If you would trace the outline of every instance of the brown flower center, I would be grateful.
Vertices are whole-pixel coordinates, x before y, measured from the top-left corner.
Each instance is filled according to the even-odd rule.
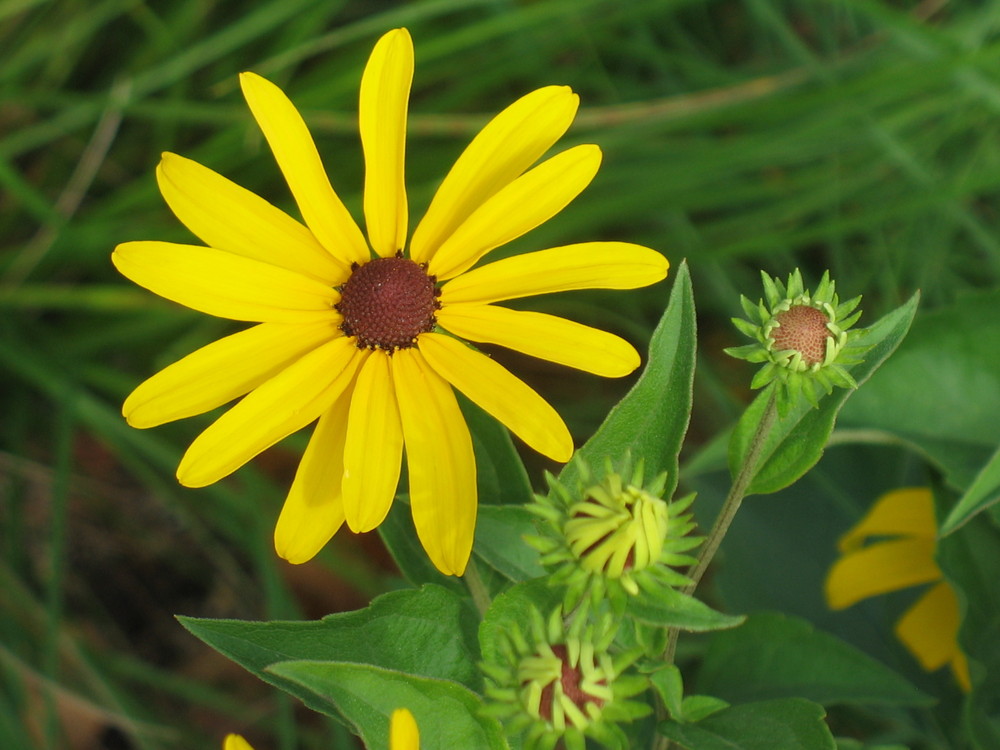
[[[344,318],[340,329],[348,336],[356,336],[358,348],[381,349],[390,352],[415,345],[419,333],[431,331],[435,324],[435,311],[440,307],[434,277],[427,274],[424,266],[409,259],[398,257],[378,258],[354,268],[350,277],[341,288],[341,299],[336,308]]]
[[[564,695],[586,714],[586,705],[591,702],[599,708],[603,707],[605,701],[582,690],[580,684],[582,677],[580,669],[569,664],[568,651],[564,644],[552,645],[552,652],[562,661],[561,683]],[[539,715],[547,721],[551,721],[553,716],[553,702],[555,687],[555,682],[547,684],[542,692],[539,708]]]
[[[797,305],[774,316],[779,325],[771,330],[770,336],[774,343],[774,348],[778,350],[794,350],[800,353],[803,361],[809,365],[813,365],[823,361],[826,354],[826,340],[832,335],[826,326],[830,319],[822,310],[806,305]]]

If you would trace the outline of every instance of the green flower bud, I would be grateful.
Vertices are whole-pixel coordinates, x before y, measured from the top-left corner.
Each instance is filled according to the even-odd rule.
[[[773,382],[777,384],[779,412],[783,414],[803,396],[815,407],[821,395],[831,393],[834,387],[857,388],[847,368],[860,362],[862,355],[869,347],[856,344],[858,331],[849,330],[860,317],[860,296],[841,304],[835,290],[835,284],[825,272],[814,293],[804,289],[800,272],[796,268],[786,283],[762,273],[766,301],[761,299],[755,304],[745,297],[740,298],[747,319],[734,318],[733,322],[742,333],[754,339],[756,343],[724,350],[732,356],[765,365],[756,374],[751,383],[752,388],[761,388]]]
[[[671,568],[694,564],[694,559],[681,553],[697,545],[701,539],[686,536],[693,527],[690,515],[684,513],[694,496],[670,503],[661,498],[667,478],[663,474],[647,486],[643,482],[643,467],[640,461],[633,471],[629,458],[617,472],[608,462],[604,478],[595,482],[588,467],[578,458],[580,480],[571,489],[549,476],[550,494],[538,497],[528,508],[548,522],[544,526],[545,536],[531,537],[527,540],[542,553],[541,562],[553,572],[553,582],[568,586],[564,604],[568,612],[588,601],[595,604],[606,599],[619,614],[623,610],[627,597],[638,595],[641,588],[653,592],[664,586],[685,586],[690,580]]]
[[[530,632],[524,634],[516,624],[502,634],[494,662],[482,666],[488,678],[486,713],[501,719],[512,734],[524,734],[524,750],[549,750],[562,741],[568,750],[584,750],[588,736],[611,748],[627,749],[627,740],[617,723],[641,717],[651,711],[647,705],[628,699],[648,688],[648,680],[638,674],[625,674],[640,654],[636,651],[611,655],[610,650],[615,631],[610,617],[567,632],[560,609],[555,609],[546,621],[537,610],[531,610]]]

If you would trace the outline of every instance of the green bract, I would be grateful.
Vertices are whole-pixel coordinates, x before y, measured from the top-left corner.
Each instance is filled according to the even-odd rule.
[[[734,318],[733,322],[742,333],[754,339],[756,343],[725,349],[729,355],[757,363],[767,363],[754,376],[750,387],[757,389],[776,381],[778,385],[778,405],[782,413],[799,400],[801,394],[815,407],[821,395],[831,393],[834,387],[856,388],[857,384],[847,368],[862,361],[861,356],[869,347],[856,345],[857,332],[849,330],[860,317],[860,296],[840,304],[834,283],[826,271],[814,293],[804,288],[800,272],[797,268],[784,283],[761,272],[766,299],[754,303],[741,295],[741,304],[748,320]]]
[[[481,666],[491,683],[485,688],[489,701],[482,711],[504,721],[510,733],[524,733],[524,750],[552,750],[562,741],[567,750],[584,750],[587,736],[609,748],[624,750],[629,746],[628,738],[616,723],[631,721],[651,713],[649,705],[628,699],[650,687],[644,676],[624,673],[641,654],[635,649],[611,655],[610,651],[617,630],[611,617],[604,617],[581,628],[578,619],[567,629],[561,608],[555,608],[546,621],[536,608],[530,610],[530,624],[527,634],[516,623],[504,631],[493,660]]]
[[[647,485],[643,484],[643,461],[633,467],[628,456],[617,471],[608,460],[603,479],[595,479],[583,459],[577,458],[577,479],[570,487],[553,477],[548,477],[550,492],[546,496],[538,495],[529,509],[546,520],[544,536],[529,537],[527,541],[542,553],[541,563],[553,572],[553,584],[566,584],[565,608],[570,612],[583,603],[597,604],[606,599],[617,614],[622,611],[629,596],[636,596],[642,588],[653,595],[665,588],[686,586],[691,581],[672,567],[694,565],[695,559],[683,553],[698,545],[701,538],[686,536],[694,526],[686,510],[694,499],[693,495],[674,502],[661,499],[668,479],[664,472]]]

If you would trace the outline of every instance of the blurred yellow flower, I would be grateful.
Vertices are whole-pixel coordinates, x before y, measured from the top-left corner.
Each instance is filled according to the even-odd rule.
[[[405,444],[412,515],[418,536],[433,563],[444,573],[462,575],[470,555],[477,511],[476,469],[471,437],[452,388],[459,390],[541,454],[565,462],[574,451],[570,434],[556,411],[523,381],[464,341],[494,344],[606,377],[625,376],[641,363],[635,348],[617,336],[551,315],[509,309],[492,303],[533,295],[585,288],[633,289],[664,279],[669,265],[663,256],[645,247],[620,242],[592,242],[547,249],[472,268],[491,250],[520,236],[557,214],[592,181],[602,158],[597,145],[578,145],[531,167],[564,133],[575,117],[579,99],[567,86],[547,86],[518,99],[483,128],[448,173],[406,247],[408,214],[404,177],[405,130],[414,59],[409,32],[396,28],[377,42],[362,77],[358,115],[366,168],[363,203],[368,241],[332,188],[305,122],[280,88],[251,72],[240,75],[242,90],[299,207],[304,224],[209,169],[177,155],[165,153],[156,173],[161,192],[173,212],[207,247],[151,241],[122,243],[114,250],[113,263],[126,277],[159,295],[204,313],[258,324],[201,348],[142,383],[126,400],[122,410],[131,426],[145,428],[208,411],[246,395],[194,440],[177,468],[179,482],[197,488],[221,479],[282,438],[319,419],[275,528],[276,552],[294,564],[310,560],[345,522],[355,533],[375,529],[388,514],[397,486]]]
[[[404,708],[394,710],[390,720],[390,731],[389,750],[419,750],[419,731],[415,720],[411,712]],[[252,746],[241,736],[236,734],[230,734],[224,739],[223,750],[253,750]]]
[[[925,488],[906,488],[889,492],[878,500],[865,517],[839,540],[840,556],[828,574],[825,590],[828,605],[833,609],[846,608],[863,599],[920,584],[934,583],[905,613],[896,624],[896,635],[926,671],[933,671],[949,663],[957,682],[966,692],[971,688],[967,661],[957,642],[960,615],[955,593],[934,560],[937,529],[931,492]],[[865,544],[873,538],[879,538],[875,543]]]

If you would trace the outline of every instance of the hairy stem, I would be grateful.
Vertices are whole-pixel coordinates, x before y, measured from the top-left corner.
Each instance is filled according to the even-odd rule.
[[[689,595],[693,593],[713,559],[736,515],[751,483],[757,473],[759,463],[767,438],[771,431],[777,418],[777,405],[773,387],[768,403],[753,435],[744,461],[740,468],[713,526],[699,552],[697,563],[689,574],[691,582],[682,592]],[[672,663],[675,656],[679,631],[676,627],[669,631],[668,643],[664,653],[665,663]],[[654,742],[653,750],[669,750],[670,740],[661,735]],[[658,704],[657,713],[659,719],[666,719],[664,708]]]

